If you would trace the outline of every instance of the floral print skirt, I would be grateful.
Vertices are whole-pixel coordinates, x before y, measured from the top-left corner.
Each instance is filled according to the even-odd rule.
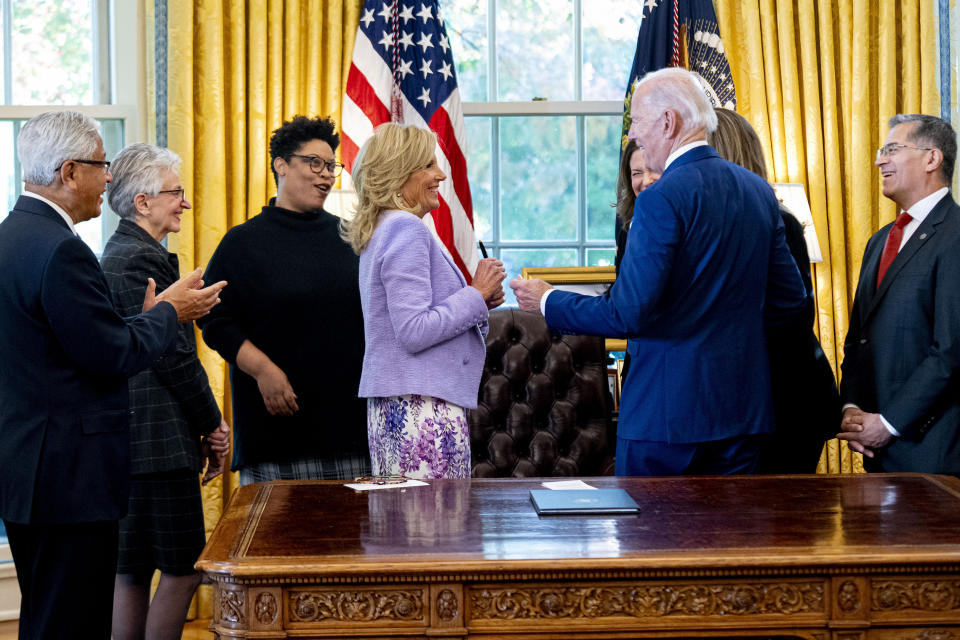
[[[373,474],[401,474],[410,478],[428,479],[451,478],[466,478],[470,476],[470,441],[465,409],[442,399],[412,394],[398,396],[368,398],[367,410],[368,436]]]

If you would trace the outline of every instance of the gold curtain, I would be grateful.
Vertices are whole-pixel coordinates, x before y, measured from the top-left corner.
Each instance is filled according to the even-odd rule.
[[[271,132],[296,114],[329,116],[340,122],[341,102],[363,2],[358,0],[168,0],[167,111],[168,146],[183,158],[180,177],[193,206],[192,215],[183,216],[181,232],[170,236],[170,248],[178,254],[182,271],[205,266],[226,230],[256,214],[276,190],[269,164],[269,139]],[[225,363],[198,338],[199,355],[229,423],[230,419],[229,389]],[[204,508],[208,532],[215,526],[236,483],[235,474],[229,474],[204,488]],[[211,617],[210,589],[200,588],[196,616]],[[154,0],[144,0],[145,11],[151,43]]]
[[[813,277],[817,306],[817,328],[822,346],[837,371],[863,252],[870,235],[895,218],[895,205],[881,195],[879,173],[873,164],[875,152],[887,134],[887,119],[899,112],[939,114],[934,4],[928,0],[715,0],[718,20],[737,91],[737,110],[753,124],[764,146],[769,174],[775,181],[805,184],[824,260],[815,265]],[[862,472],[862,458],[834,439],[828,443],[817,470],[822,473]]]

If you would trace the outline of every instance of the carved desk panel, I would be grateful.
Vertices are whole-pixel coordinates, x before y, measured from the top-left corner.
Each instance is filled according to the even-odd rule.
[[[804,638],[813,640],[960,640],[960,480],[937,475],[853,475],[586,479],[593,487],[625,489],[640,506],[640,515],[538,517],[529,501],[529,489],[541,487],[536,479],[431,481],[427,487],[356,492],[336,482],[274,482],[238,489],[196,566],[215,581],[214,636],[222,638],[448,638],[553,640],[559,638]]]

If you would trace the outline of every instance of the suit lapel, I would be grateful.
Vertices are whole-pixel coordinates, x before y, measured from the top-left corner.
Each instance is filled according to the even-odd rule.
[[[439,246],[440,251],[443,255],[445,259],[457,275],[460,281],[462,286],[467,286],[466,280],[462,272],[453,260],[452,256],[437,232],[431,216],[431,222],[427,223],[421,217],[421,222],[427,227]]]
[[[432,224],[428,224],[421,219],[421,220],[429,230],[438,244],[441,253],[447,262],[456,274],[460,282],[462,287],[469,286],[463,273],[454,261],[449,251],[443,243]],[[475,325],[474,329],[480,338],[482,344],[486,345],[485,339],[479,325]]]
[[[892,223],[882,228],[878,233],[877,242],[868,245],[861,269],[861,281],[858,287],[859,294],[865,297],[863,309],[865,311],[870,308],[876,297],[877,291],[877,275],[884,242]]]
[[[872,264],[870,271],[872,291],[875,291],[865,315],[864,320],[868,318],[876,308],[899,273],[921,250],[924,245],[936,234],[936,228],[943,220],[950,209],[957,206],[949,194],[943,198],[914,232],[890,265],[878,289],[875,285],[880,253],[876,255],[876,260],[871,259]],[[877,244],[882,247],[882,242]]]
[[[29,196],[21,195],[18,199],[14,207],[15,212],[17,210],[45,217],[51,219],[64,228],[67,232],[71,231],[65,220],[51,207],[46,203],[38,199]]]

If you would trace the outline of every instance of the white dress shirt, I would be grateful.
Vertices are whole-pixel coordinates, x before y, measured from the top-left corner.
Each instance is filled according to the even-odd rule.
[[[948,194],[950,188],[944,187],[919,200],[905,211],[911,215],[912,219],[904,228],[902,237],[898,252],[903,248],[916,229],[922,223],[932,210],[940,201],[944,197]]]

